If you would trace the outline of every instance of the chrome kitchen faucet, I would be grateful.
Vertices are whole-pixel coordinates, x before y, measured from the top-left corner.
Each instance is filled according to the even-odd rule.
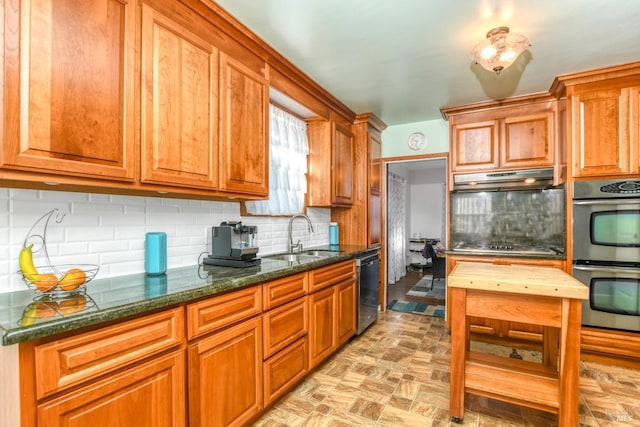
[[[295,244],[293,242],[292,231],[292,227],[293,223],[296,218],[303,218],[307,220],[308,226],[308,230],[310,233],[314,233],[312,223],[309,217],[303,214],[296,214],[290,218],[288,230],[289,240],[289,253],[294,253],[297,249],[298,253],[302,251],[302,244],[300,240]]]

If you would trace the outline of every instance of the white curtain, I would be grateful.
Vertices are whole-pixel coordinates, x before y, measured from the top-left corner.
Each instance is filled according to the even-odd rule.
[[[269,200],[265,201],[245,202],[248,213],[260,215],[290,215],[302,213],[307,186],[306,174],[307,170],[307,157],[309,149],[306,123],[290,114],[272,105],[270,105],[270,143],[269,190]]]
[[[405,255],[406,235],[406,199],[407,185],[405,179],[392,173],[388,173],[388,180],[387,190],[388,200],[387,218],[388,226],[388,281],[391,285],[406,275]]]

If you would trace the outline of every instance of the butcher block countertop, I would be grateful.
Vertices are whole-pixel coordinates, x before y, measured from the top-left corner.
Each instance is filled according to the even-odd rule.
[[[448,277],[447,286],[454,288],[461,288],[514,293],[530,295],[577,299],[588,299],[589,293],[588,287],[562,270],[549,267],[517,265],[502,265],[474,262],[458,262]]]

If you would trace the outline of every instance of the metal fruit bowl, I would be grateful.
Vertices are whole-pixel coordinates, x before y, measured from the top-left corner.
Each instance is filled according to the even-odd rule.
[[[45,294],[37,296],[30,305],[26,307],[21,318],[17,323],[21,326],[30,326],[40,322],[62,317],[78,313],[98,309],[94,300],[81,290],[76,290],[62,295],[57,295]]]
[[[24,281],[30,289],[46,294],[62,295],[83,290],[88,282],[89,282],[98,274],[99,266],[92,264],[69,264],[67,265],[57,265],[36,267],[38,274],[24,274],[21,270],[20,273]],[[80,270],[85,274],[83,278],[81,273],[73,274],[72,269],[76,269]]]

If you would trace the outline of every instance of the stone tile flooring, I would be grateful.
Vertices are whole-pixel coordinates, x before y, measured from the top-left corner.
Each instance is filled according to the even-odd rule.
[[[432,317],[388,311],[362,335],[346,345],[289,394],[284,397],[254,424],[267,427],[278,426],[416,426],[420,427],[458,425],[449,421],[449,363],[450,337],[444,326],[444,320]],[[640,426],[640,371],[585,362],[581,362],[580,393],[580,426]],[[557,426],[557,417],[552,414],[467,394],[463,426]]]

